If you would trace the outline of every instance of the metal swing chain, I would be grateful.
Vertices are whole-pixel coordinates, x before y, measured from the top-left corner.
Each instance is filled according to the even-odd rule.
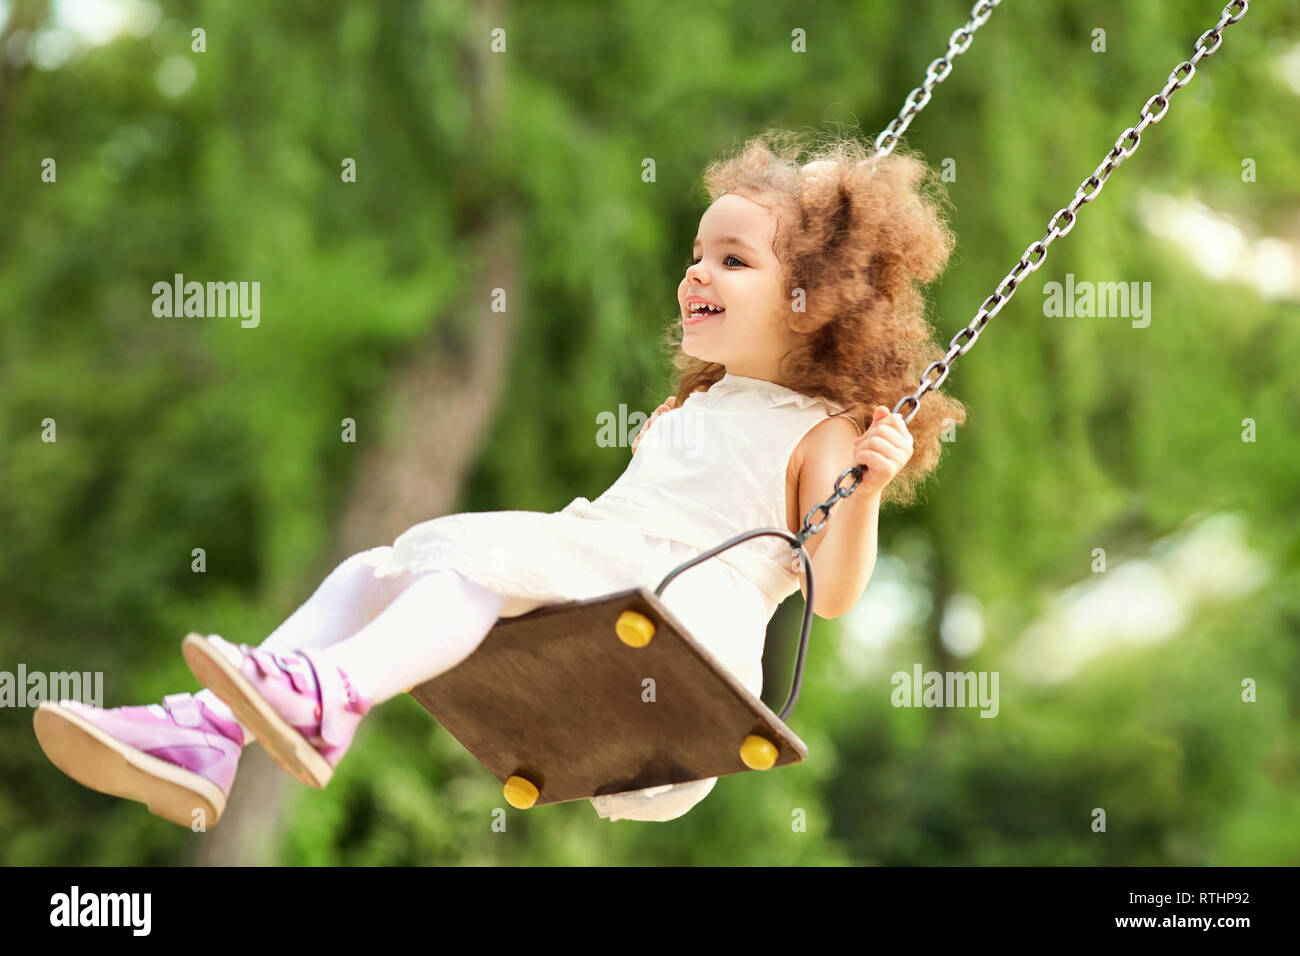
[[[889,154],[915,117],[930,101],[934,87],[940,83],[951,73],[954,59],[970,46],[975,31],[986,22],[1001,0],[978,0],[972,8],[970,18],[965,25],[950,35],[947,53],[928,64],[924,83],[910,92],[900,113],[877,137],[874,142],[876,160]]]
[[[1143,130],[1164,118],[1173,94],[1189,82],[1202,59],[1213,55],[1220,45],[1224,28],[1239,21],[1247,11],[1251,0],[1232,0],[1223,10],[1217,24],[1197,38],[1194,55],[1176,66],[1163,89],[1148,100],[1142,108],[1138,123],[1123,132],[1092,174],[1081,183],[1070,203],[1051,218],[1046,236],[1028,246],[1017,263],[981,306],[971,323],[954,336],[944,357],[932,363],[923,371],[919,387],[894,405],[892,414],[911,401],[912,407],[904,418],[905,423],[912,421],[924,393],[936,389],[944,381],[956,359],[971,349],[984,327],[1011,299],[1024,276],[1040,268],[1052,243],[1072,230],[1078,210],[1098,195],[1112,172],[1137,150]],[[809,509],[797,538],[800,543],[823,529],[835,502],[851,495],[860,482],[865,466],[855,464],[836,478],[833,496]],[[844,488],[840,483],[851,474],[854,483]],[[820,509],[823,518],[814,524],[812,517]],[[939,372],[936,378],[930,379],[931,372]]]
[[[966,51],[973,41],[974,34],[989,18],[1002,0],[976,0],[967,23],[949,35],[947,54],[934,60],[928,65],[923,83],[909,93],[899,114],[875,139],[872,166],[873,172],[879,159],[889,155],[912,121],[931,100],[933,89],[951,74],[955,58]],[[842,489],[841,482],[848,472],[841,475],[835,482],[835,494],[809,511],[798,536],[799,543],[821,530],[829,516],[830,508],[839,498],[847,497],[857,487],[862,469],[858,467],[854,484],[847,489]],[[810,516],[819,509],[823,510],[823,520],[812,527]]]

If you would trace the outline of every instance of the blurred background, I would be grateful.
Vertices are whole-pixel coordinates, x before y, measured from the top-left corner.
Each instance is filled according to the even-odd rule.
[[[299,605],[338,561],[439,513],[472,510],[553,510],[603,491],[626,467],[630,449],[597,443],[599,414],[652,409],[669,393],[671,371],[659,343],[705,202],[698,176],[706,164],[765,127],[882,130],[971,11],[968,2],[485,2],[422,0],[370,4],[0,0],[0,670],[103,672],[103,705],[140,704],[197,687],[177,649],[191,629],[256,644]],[[221,824],[199,835],[71,782],[36,746],[30,707],[0,707],[0,861],[6,864],[1300,864],[1300,133],[1300,8],[1257,2],[1201,69],[944,384],[970,411],[919,506],[882,512],[878,566],[860,606],[837,621],[816,620],[801,698],[788,723],[810,748],[803,765],[722,778],[707,800],[672,823],[605,822],[583,801],[508,814],[508,833],[490,829],[501,786],[408,696],[378,708],[326,791],[302,787],[251,746]],[[1006,0],[904,137],[935,166],[949,162],[958,248],[931,298],[937,341],[947,344],[1220,14],[1219,3]],[[260,320],[155,317],[152,285],[186,279],[260,282]],[[998,671],[1000,711],[892,707],[891,673]],[[1045,314],[1044,283],[1150,282],[1150,321]],[[763,699],[778,709],[788,692],[802,602],[796,594],[771,622]]]

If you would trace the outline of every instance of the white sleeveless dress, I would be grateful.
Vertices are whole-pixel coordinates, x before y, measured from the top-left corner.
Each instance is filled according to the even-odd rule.
[[[653,590],[672,568],[742,532],[763,527],[786,528],[786,472],[791,453],[807,432],[827,416],[845,413],[840,406],[761,379],[727,373],[705,392],[697,391],[646,428],[625,472],[595,501],[579,496],[558,512],[503,511],[450,514],[417,524],[400,535],[390,547],[369,551],[378,575],[450,568],[503,596],[502,617],[518,616],[544,604],[597,597],[640,585]],[[663,591],[662,603],[757,697],[762,689],[762,656],[767,626],[779,603],[800,588],[789,542],[766,536],[747,541],[678,575]],[[600,816],[612,819],[670,820],[685,813],[711,790],[717,778],[591,798]]]

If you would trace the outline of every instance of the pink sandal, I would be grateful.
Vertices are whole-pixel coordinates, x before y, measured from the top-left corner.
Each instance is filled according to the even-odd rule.
[[[207,638],[191,633],[183,641],[183,654],[194,676],[228,705],[236,717],[282,768],[313,788],[324,788],[351,742],[361,718],[369,711],[372,703],[357,691],[345,674],[314,649],[275,653],[241,644],[237,646],[213,634]]]
[[[152,813],[186,827],[215,825],[224,811],[244,742],[244,735],[238,724],[222,719],[189,692],[165,696],[162,705],[126,706],[105,710],[72,700],[44,701],[33,714],[34,729],[41,748],[54,765],[77,782],[96,791],[144,803]]]

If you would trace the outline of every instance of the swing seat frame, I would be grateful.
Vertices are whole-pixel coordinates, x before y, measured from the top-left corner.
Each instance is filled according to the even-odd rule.
[[[739,773],[749,769],[740,752],[760,740],[772,746],[770,767],[802,762],[807,746],[676,618],[654,591],[637,587],[594,599],[547,605],[516,617],[501,619],[474,652],[452,670],[412,689],[409,693],[505,786],[506,798],[516,807],[543,805]],[[652,625],[652,635],[642,647],[619,637],[638,616]]]

